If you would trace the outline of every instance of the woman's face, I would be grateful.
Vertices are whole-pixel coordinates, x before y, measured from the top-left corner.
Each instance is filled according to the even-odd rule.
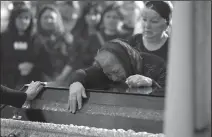
[[[107,77],[113,81],[118,82],[122,81],[126,79],[126,73],[123,67],[120,63],[116,57],[116,56],[109,52],[105,51],[102,51],[104,52],[99,53],[95,59],[96,59],[96,60],[99,64],[103,70],[103,71],[107,76]]]
[[[129,3],[124,4],[121,8],[121,11],[124,16],[124,21],[123,19],[124,24],[128,26],[133,28],[135,27],[136,19],[138,13],[136,7],[135,8],[134,3],[131,2]]]
[[[151,38],[155,37],[156,36],[161,36],[163,33],[167,28],[166,20],[161,17],[157,12],[153,10],[148,8],[144,8],[142,15],[142,28],[144,37]]]
[[[106,13],[105,14],[103,18],[103,24],[105,29],[112,30],[117,30],[117,27],[120,20],[120,17],[117,12],[118,11],[112,10],[110,11],[109,11]]]
[[[85,16],[86,23],[90,26],[94,26],[98,23],[100,19],[100,15],[97,13],[95,13],[94,9],[91,9],[89,13]]]
[[[30,24],[31,20],[31,16],[28,12],[24,12],[22,13],[16,18],[15,23],[17,30],[22,32],[26,31]]]
[[[64,26],[68,32],[69,31],[73,28],[73,27],[76,21],[77,17],[76,11],[75,8],[74,8],[68,4],[66,3],[62,3],[64,4],[58,4],[58,8],[62,16],[63,21],[64,25]]]
[[[45,10],[41,16],[41,20],[40,21],[42,29],[47,30],[55,30],[57,26],[57,24],[58,18],[57,20],[58,16],[57,13],[51,10],[46,10],[46,12]]]

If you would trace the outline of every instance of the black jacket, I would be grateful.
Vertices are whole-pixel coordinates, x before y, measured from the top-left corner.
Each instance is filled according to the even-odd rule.
[[[11,106],[19,108],[22,107],[22,106],[26,100],[27,96],[27,94],[26,93],[17,91],[6,87],[1,85],[0,91],[0,95],[1,99],[0,100],[0,104],[2,104],[11,105]]]

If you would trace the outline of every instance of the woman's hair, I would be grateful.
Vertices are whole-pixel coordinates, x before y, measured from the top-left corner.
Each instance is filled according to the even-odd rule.
[[[94,10],[95,13],[99,13],[98,9],[97,8],[97,4],[87,3],[87,5],[84,5],[86,6],[82,9],[81,16],[77,19],[76,24],[72,30],[71,32],[74,36],[79,37],[77,36],[82,37],[85,35],[87,35],[88,31],[88,27],[89,27],[87,23],[86,24],[86,19],[85,19],[87,15],[88,15],[91,10]]]
[[[63,25],[63,20],[59,11],[54,5],[44,5],[40,11],[39,10],[37,21],[37,30],[40,34],[44,35],[48,35],[49,33],[49,32],[43,29],[41,25],[41,17],[45,11],[50,10],[56,13],[57,15],[57,27],[54,33],[57,35],[60,35],[64,33],[65,32],[64,23]]]
[[[123,19],[123,17],[120,11],[120,6],[116,4],[112,4],[108,6],[107,6],[103,11],[101,15],[101,17],[100,21],[97,26],[97,28],[96,26],[97,30],[100,30],[104,27],[102,26],[103,24],[105,14],[109,12],[110,11],[116,11],[118,15],[120,18],[121,19]]]
[[[7,26],[7,31],[12,33],[14,35],[18,35],[18,32],[15,21],[18,16],[22,13],[26,12],[30,14],[30,23],[28,27],[25,32],[26,37],[27,36],[31,36],[34,32],[34,19],[32,13],[29,8],[25,5],[20,5],[16,7],[11,11],[11,13],[9,19],[8,28]]]

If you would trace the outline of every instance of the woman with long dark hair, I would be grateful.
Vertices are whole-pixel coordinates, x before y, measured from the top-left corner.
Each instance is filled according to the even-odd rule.
[[[102,12],[100,21],[97,26],[96,33],[95,33],[89,37],[89,39],[88,43],[84,49],[83,56],[83,63],[87,66],[91,65],[94,60],[94,56],[96,55],[98,51],[104,44],[106,42],[113,39],[118,38],[123,38],[122,34],[120,33],[118,29],[118,25],[120,22],[122,18],[122,16],[120,12],[119,11],[119,6],[117,5],[110,5],[106,7],[103,12]]]
[[[37,75],[34,75],[36,55],[34,46],[32,43],[32,41],[34,37],[34,29],[33,16],[29,8],[25,5],[21,5],[16,7],[11,11],[11,13],[7,29],[1,36],[1,61],[2,65],[1,80],[2,84],[3,84],[11,88],[15,88],[21,86],[25,83],[27,83],[38,78]]]
[[[40,63],[40,68],[42,68],[46,72],[44,76],[45,76],[45,81],[61,81],[65,80],[66,76],[71,73],[72,69],[73,69],[72,58],[73,55],[69,52],[72,51],[72,46],[73,38],[70,32],[66,32],[64,26],[62,18],[60,13],[56,7],[52,5],[45,5],[40,11],[38,14],[37,23],[37,33],[35,41],[34,39],[34,44],[37,48],[39,53],[43,53],[41,58],[41,55],[39,65]]]
[[[86,56],[86,52],[88,45],[88,44],[93,34],[94,35],[95,35],[97,31],[96,27],[100,19],[100,12],[98,9],[98,4],[88,3],[83,8],[81,14],[81,15],[76,22],[76,24],[72,30],[71,32],[74,37],[74,41],[73,43],[75,54],[76,52],[75,57],[77,60],[74,64],[78,67],[76,68],[83,68],[87,66],[86,64],[88,64],[84,60],[84,58],[88,57]]]

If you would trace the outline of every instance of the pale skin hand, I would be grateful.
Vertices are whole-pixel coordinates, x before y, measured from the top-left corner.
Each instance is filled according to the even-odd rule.
[[[25,93],[27,94],[27,99],[26,100],[30,101],[31,99],[32,101],[43,88],[44,86],[44,84],[38,81],[34,82],[35,81],[32,81],[29,86]]]
[[[135,87],[146,86],[150,87],[148,86],[152,86],[152,79],[144,76],[143,75],[139,75],[138,74],[130,76],[126,79],[126,84],[130,87]]]
[[[29,62],[22,62],[24,63],[20,63],[18,67],[18,69],[19,69],[22,76],[24,76],[29,75],[31,71],[34,66],[35,65]]]
[[[85,91],[85,89],[81,83],[80,82],[76,82],[72,84],[71,84],[69,88],[69,94],[68,105],[68,109],[71,113],[75,113],[76,112],[76,108],[78,105],[78,109],[81,109],[82,105],[82,98],[87,98]]]

